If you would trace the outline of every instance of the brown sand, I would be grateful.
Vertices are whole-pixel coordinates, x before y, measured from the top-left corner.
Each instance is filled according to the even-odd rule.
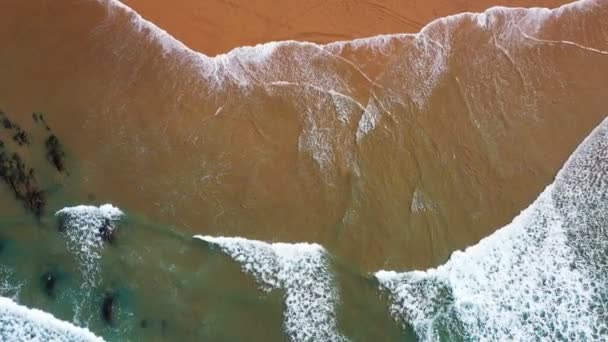
[[[70,176],[62,183],[74,204],[111,202],[123,209],[174,226],[190,234],[227,235],[278,241],[317,241],[345,260],[367,269],[425,267],[443,262],[454,249],[466,247],[508,222],[540,193],[584,136],[604,117],[608,80],[602,70],[608,70],[608,2],[600,1],[552,12],[517,10],[491,12],[484,16],[465,16],[437,22],[422,34],[355,44],[319,46],[295,43],[239,50],[217,59],[206,59],[159,38],[133,14],[104,1],[8,0],[0,5],[6,19],[0,22],[0,105],[25,127],[31,126],[30,112],[40,110],[66,147]]]
[[[122,0],[128,5],[146,18],[167,31],[193,49],[212,56],[226,52],[236,47],[251,45],[272,41],[294,40],[324,43],[341,40],[349,40],[383,34],[417,32],[425,25],[434,19],[463,12],[480,12],[492,6],[527,7],[541,6],[546,7],[555,7],[570,2],[566,0],[364,0],[310,0],[306,1],[292,0],[281,1],[271,0],[242,1],[236,0],[181,0],[169,2],[165,0]]]

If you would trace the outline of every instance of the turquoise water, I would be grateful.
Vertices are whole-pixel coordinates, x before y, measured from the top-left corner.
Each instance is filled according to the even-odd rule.
[[[112,245],[104,246],[99,261],[99,273],[94,284],[88,284],[86,272],[94,272],[80,264],[78,258],[67,249],[64,235],[52,226],[42,226],[31,220],[20,222],[5,219],[2,223],[2,274],[4,281],[1,295],[13,297],[20,303],[49,312],[61,319],[85,326],[98,335],[110,340],[149,339],[226,340],[256,340],[283,341],[283,290],[261,291],[254,280],[242,272],[238,264],[222,253],[197,240],[180,235],[169,228],[152,224],[126,214],[117,227],[117,237]],[[341,301],[337,313],[340,329],[352,340],[368,340],[392,336],[397,339],[407,336],[390,317],[376,282],[338,265],[334,265],[339,278]],[[115,298],[111,322],[104,321],[101,310],[105,298],[110,294]],[[55,279],[51,290],[47,289],[47,281],[49,273]]]

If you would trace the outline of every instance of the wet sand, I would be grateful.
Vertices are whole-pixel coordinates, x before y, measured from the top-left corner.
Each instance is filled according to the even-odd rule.
[[[233,48],[272,41],[293,40],[326,43],[341,40],[349,40],[383,34],[404,33],[415,33],[432,20],[454,14],[465,12],[481,12],[493,6],[524,7],[555,7],[570,2],[566,0],[433,0],[429,1],[411,0],[383,0],[355,1],[351,0],[277,1],[267,0],[251,2],[246,1],[224,0],[201,1],[195,0],[182,0],[169,3],[165,0],[124,0],[122,1],[146,18],[164,29],[191,48],[211,56],[227,52]]]
[[[578,143],[606,115],[604,95],[608,89],[608,80],[598,70],[608,70],[606,17],[608,9],[604,1],[585,1],[557,10],[494,10],[482,15],[453,17],[436,22],[417,35],[403,35],[346,43],[319,45],[292,42],[239,49],[215,59],[200,56],[157,32],[131,12],[110,2],[41,0],[26,2],[14,0],[2,3],[1,12],[12,14],[0,23],[0,44],[5,47],[0,54],[0,106],[23,127],[32,128],[31,112],[41,112],[66,149],[68,176],[52,179],[73,203],[54,203],[57,207],[87,203],[109,203],[190,234],[241,236],[267,241],[316,241],[342,259],[366,270],[419,268],[442,263],[453,250],[468,246],[511,220],[546,186]],[[13,196],[3,188],[3,196]]]

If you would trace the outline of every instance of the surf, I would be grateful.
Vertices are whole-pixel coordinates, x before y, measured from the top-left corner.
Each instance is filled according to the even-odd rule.
[[[374,273],[383,290],[388,291],[394,299],[390,309],[395,318],[413,325],[421,340],[432,341],[445,338],[456,340],[531,340],[538,339],[561,340],[602,340],[608,332],[605,309],[607,294],[605,290],[607,280],[603,272],[605,256],[608,251],[606,227],[608,223],[608,208],[604,199],[608,191],[608,119],[605,119],[579,146],[557,175],[555,179],[528,208],[523,211],[508,225],[463,251],[454,252],[445,264],[428,270],[403,272],[381,271]]]

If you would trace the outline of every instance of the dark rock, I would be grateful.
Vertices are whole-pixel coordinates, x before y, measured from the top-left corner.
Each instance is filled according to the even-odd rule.
[[[60,232],[65,232],[67,228],[68,223],[66,219],[62,216],[58,219],[57,224],[57,230]]]
[[[114,228],[113,224],[110,219],[106,218],[104,221],[103,225],[100,227],[98,231],[103,241],[104,241],[111,244],[114,242],[115,237]]]
[[[111,293],[106,293],[103,300],[101,308],[101,312],[102,318],[106,323],[111,324],[113,323],[113,318],[114,320],[113,313],[114,315],[115,298],[113,294]]]
[[[54,296],[56,283],[57,279],[56,275],[52,272],[45,272],[41,277],[41,281],[44,291],[45,292],[47,296],[52,297]]]
[[[147,328],[148,324],[148,323],[146,319],[142,319],[144,320],[141,320],[140,325],[141,328]]]

